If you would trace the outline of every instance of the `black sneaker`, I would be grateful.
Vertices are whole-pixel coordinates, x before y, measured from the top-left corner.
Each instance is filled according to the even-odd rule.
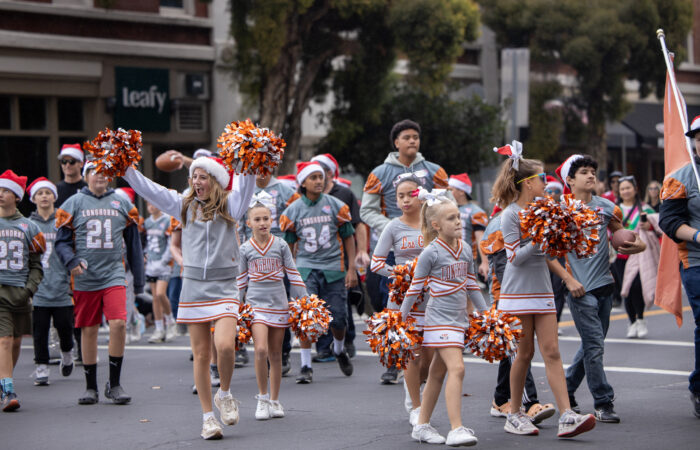
[[[131,401],[131,397],[127,395],[122,387],[120,386],[111,387],[108,381],[105,386],[105,390],[104,394],[106,398],[108,398],[112,400],[114,404],[123,405],[128,403]]]
[[[345,343],[344,347],[348,354],[348,355],[351,359],[355,357],[356,355],[356,348],[354,344],[355,343],[350,342],[349,343]]]
[[[620,419],[619,415],[614,411],[612,402],[611,402],[596,408],[595,409],[595,416],[598,421],[605,423],[619,423]]]
[[[395,367],[391,367],[384,373],[383,373],[380,380],[381,384],[387,385],[392,384],[398,384],[398,369]]]
[[[240,350],[236,351],[235,360],[235,368],[239,368],[243,367],[248,364],[249,360],[249,359],[246,348],[243,346]]]
[[[353,372],[353,366],[350,360],[350,358],[346,350],[342,350],[340,354],[335,354],[335,357],[343,374],[347,376],[351,376]]]
[[[193,395],[197,395],[198,393],[197,388],[195,384],[193,384],[192,387],[192,393]]]
[[[314,356],[312,358],[312,362],[318,363],[322,363],[331,362],[335,361],[336,359],[332,352],[329,349],[328,351],[324,351],[320,353],[318,353]]]
[[[308,384],[312,382],[313,380],[313,370],[311,367],[307,366],[303,366],[300,371],[300,374],[297,376],[296,381],[297,384]]]
[[[78,404],[83,405],[90,405],[98,403],[98,392],[93,389],[86,389],[85,393],[78,399]]]
[[[692,393],[691,391],[690,398],[694,407],[694,411],[693,409],[694,415],[698,418],[700,418],[700,394]]]
[[[289,353],[284,353],[282,354],[282,358],[281,375],[284,377],[288,375],[291,369],[290,361],[290,357]]]
[[[2,399],[1,403],[3,412],[11,412],[15,411],[20,408],[20,404],[18,399],[16,393],[12,392],[11,393],[2,395]]]
[[[577,402],[576,402],[575,398],[573,394],[569,393],[569,398],[570,406],[571,410],[572,410],[578,414],[581,414],[581,409]]]
[[[74,367],[74,363],[72,362],[69,364],[64,364],[62,360],[61,359],[60,365],[60,369],[62,376],[66,377],[70,376],[72,372]]]

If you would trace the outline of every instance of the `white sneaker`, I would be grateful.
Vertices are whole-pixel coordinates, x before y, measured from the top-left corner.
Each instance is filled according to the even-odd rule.
[[[567,410],[560,416],[559,420],[558,437],[563,438],[570,438],[591,430],[595,427],[596,420],[592,414],[580,415],[571,410]]]
[[[165,329],[164,342],[168,342],[171,341],[177,337],[177,332],[175,323],[173,323],[165,327]]]
[[[420,413],[420,407],[414,408],[416,409],[411,410],[409,417],[409,422],[412,426],[416,426],[418,423],[418,421]]]
[[[446,445],[451,446],[472,446],[477,444],[478,440],[473,430],[462,426],[452,430],[448,433],[446,441]]]
[[[637,337],[640,338],[645,338],[648,334],[648,328],[645,320],[643,319],[639,319],[635,321],[635,324],[637,324]]]
[[[437,432],[437,430],[428,423],[426,424],[419,424],[414,426],[412,432],[411,437],[415,440],[421,443],[424,442],[431,444],[441,444],[445,443],[445,438]]]
[[[266,420],[271,417],[270,408],[270,401],[268,395],[262,395],[258,394],[256,397],[258,401],[255,413],[255,420]]]
[[[639,337],[638,336],[638,321],[634,321],[636,322],[629,324],[627,329],[626,338],[630,339]]]
[[[539,430],[532,422],[528,416],[524,412],[520,411],[515,414],[508,414],[504,427],[504,430],[509,433],[520,435],[539,435]]]
[[[269,414],[271,418],[282,418],[286,415],[285,414],[284,410],[280,402],[278,400],[276,401],[270,401],[269,404]]]
[[[37,386],[44,386],[49,385],[49,376],[50,370],[46,364],[37,364],[34,373],[34,378],[35,376],[34,385]]]
[[[223,432],[222,427],[218,420],[213,416],[209,417],[203,422],[201,436],[203,439],[208,440],[221,439],[223,436]]]
[[[221,395],[221,391],[219,388],[214,398],[215,405],[220,412],[221,420],[225,425],[236,425],[239,419],[239,402],[230,394],[222,398]]]
[[[411,398],[407,387],[405,378],[404,377],[403,384],[405,396],[404,399],[404,405],[406,412],[410,414],[413,410],[413,406]]]
[[[148,340],[149,343],[159,343],[164,342],[165,336],[165,330],[155,330],[151,336]]]

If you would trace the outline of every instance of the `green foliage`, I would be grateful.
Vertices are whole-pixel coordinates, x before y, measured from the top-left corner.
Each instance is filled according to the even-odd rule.
[[[391,148],[389,134],[394,123],[409,117],[421,125],[421,151],[426,158],[443,166],[449,173],[476,172],[483,165],[495,160],[492,147],[502,139],[503,125],[500,119],[500,107],[489,105],[477,97],[463,100],[452,100],[448,94],[433,96],[413,87],[406,86],[395,89],[381,106],[378,115],[360,120],[346,120],[335,123],[332,130],[320,144],[318,151],[332,153],[343,167],[350,164],[360,173],[367,173],[384,161]]]

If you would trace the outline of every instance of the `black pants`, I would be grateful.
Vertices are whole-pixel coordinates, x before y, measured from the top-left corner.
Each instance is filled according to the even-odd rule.
[[[73,347],[73,306],[55,307],[47,307],[35,306],[33,309],[33,332],[35,364],[48,364],[49,360],[49,348],[48,344],[51,321],[53,317],[53,323],[58,333],[60,344],[61,352],[70,352]]]
[[[563,309],[566,302],[566,296],[568,292],[565,284],[562,279],[552,273],[551,274],[551,279],[555,302],[557,321],[559,323]]]
[[[499,364],[497,385],[494,394],[494,400],[499,407],[510,400],[510,382],[511,362],[510,358],[504,358]],[[522,401],[523,406],[528,409],[534,404],[538,403],[536,386],[530,368],[528,368],[525,384],[525,388]]]
[[[624,305],[630,321],[630,323],[634,323],[638,319],[643,319],[643,315],[645,307],[640,274],[638,273],[633,281],[629,291],[628,296],[624,298]],[[625,259],[617,259],[615,262],[615,266],[618,274],[625,274],[624,272],[627,260]],[[622,282],[622,276],[620,275],[620,279]]]

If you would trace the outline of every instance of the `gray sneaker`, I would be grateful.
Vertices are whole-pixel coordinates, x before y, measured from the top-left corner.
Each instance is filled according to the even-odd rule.
[[[534,425],[529,417],[524,412],[520,411],[515,414],[508,414],[505,422],[504,429],[506,432],[519,435],[539,435],[539,429]]]
[[[591,430],[595,427],[596,419],[592,414],[580,415],[571,410],[566,410],[560,417],[559,422],[558,437],[563,438],[570,438]]]

